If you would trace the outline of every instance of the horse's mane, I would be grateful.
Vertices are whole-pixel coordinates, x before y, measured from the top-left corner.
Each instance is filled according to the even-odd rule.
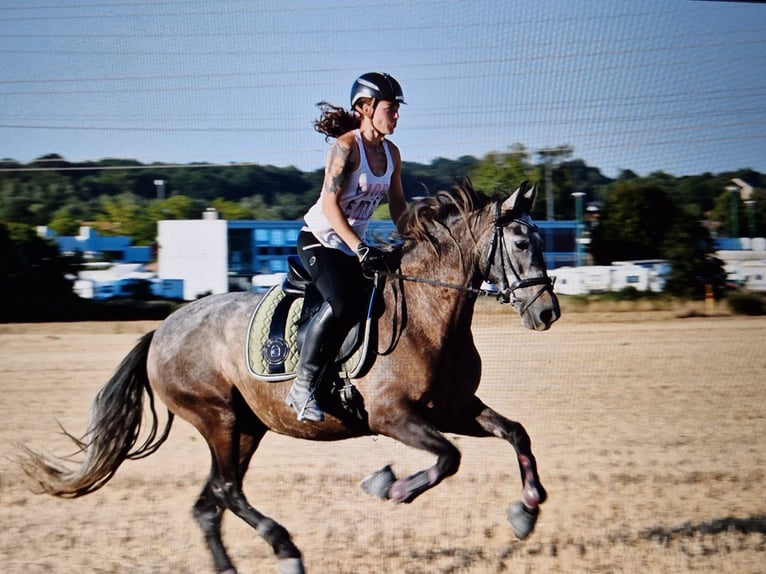
[[[451,227],[450,223],[457,218],[467,223],[472,213],[482,209],[491,202],[494,198],[474,189],[470,181],[466,179],[461,181],[457,181],[450,190],[439,191],[434,195],[419,200],[413,203],[410,210],[409,216],[402,234],[403,239],[418,242],[426,241],[438,252],[437,239],[435,235],[436,227]]]

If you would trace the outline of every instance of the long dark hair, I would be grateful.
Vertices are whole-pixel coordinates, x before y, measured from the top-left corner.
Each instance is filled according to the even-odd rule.
[[[359,115],[342,107],[331,104],[326,101],[322,101],[316,104],[320,111],[320,117],[314,123],[314,127],[316,131],[324,135],[326,140],[333,138],[337,138],[347,132],[358,128],[361,124],[361,119]],[[360,105],[364,102],[361,98],[356,105]]]

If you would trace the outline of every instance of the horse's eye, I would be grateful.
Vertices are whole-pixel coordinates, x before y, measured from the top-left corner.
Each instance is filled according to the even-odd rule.
[[[524,240],[519,240],[515,241],[515,246],[520,250],[526,250],[528,249],[530,244],[529,240],[523,239]]]

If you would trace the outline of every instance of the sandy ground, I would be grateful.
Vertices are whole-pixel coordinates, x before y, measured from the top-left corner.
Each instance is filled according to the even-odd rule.
[[[766,573],[766,318],[718,317],[679,319],[669,312],[569,314],[545,334],[525,331],[514,317],[494,306],[481,306],[473,328],[486,365],[480,395],[499,411],[523,423],[532,437],[543,480],[550,494],[534,534],[524,542],[516,541],[505,518],[506,505],[520,496],[518,472],[510,446],[499,440],[451,437],[464,454],[460,472],[410,505],[395,505],[367,497],[357,484],[368,473],[390,462],[398,475],[427,467],[434,459],[380,437],[319,445],[269,434],[255,457],[244,488],[254,506],[287,526],[304,555],[308,572],[340,574],[391,573],[703,572]],[[55,454],[69,454],[73,448],[58,431],[57,422],[76,434],[83,432],[91,399],[141,333],[155,327],[155,323],[0,324],[0,571],[7,573],[211,573],[211,563],[190,510],[207,473],[209,458],[203,441],[187,423],[177,420],[169,440],[152,458],[126,462],[106,488],[78,500],[61,500],[29,493],[14,466],[15,445],[22,443]],[[242,574],[277,572],[270,548],[239,520],[229,514],[224,524],[225,539]]]

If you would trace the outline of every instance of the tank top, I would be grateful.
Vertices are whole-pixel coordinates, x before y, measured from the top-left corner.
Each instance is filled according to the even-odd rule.
[[[343,188],[340,193],[340,207],[348,222],[360,238],[364,239],[371,216],[382,200],[388,194],[393,168],[393,164],[387,140],[382,141],[386,159],[386,169],[383,175],[377,177],[369,167],[360,132],[357,128],[353,133],[359,150],[359,167],[349,175]],[[322,210],[320,197],[314,205],[309,209],[304,218],[305,224],[304,229],[313,233],[323,246],[338,249],[349,255],[354,255],[354,251],[348,246],[333,229]]]

